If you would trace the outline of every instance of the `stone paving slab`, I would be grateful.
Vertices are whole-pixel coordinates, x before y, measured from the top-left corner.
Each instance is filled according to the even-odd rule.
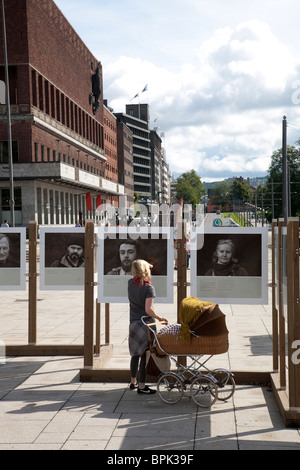
[[[177,451],[196,452],[204,450],[275,449],[300,450],[300,436],[299,429],[286,428],[282,420],[272,392],[266,387],[246,385],[238,385],[234,396],[227,402],[218,402],[210,409],[200,409],[188,398],[183,398],[177,405],[167,405],[161,402],[157,395],[144,397],[128,389],[128,384],[116,383],[79,383],[79,371],[83,357],[58,358],[52,357],[37,360],[25,358],[23,362],[18,359],[19,367],[24,363],[23,381],[9,390],[0,400],[0,450],[21,449],[97,450],[116,451],[124,450]],[[8,358],[6,365],[0,366],[0,376],[9,375],[15,368],[14,358]],[[60,381],[65,370],[68,380]],[[44,372],[47,372],[47,380],[43,384]],[[28,364],[37,366],[28,369]],[[57,368],[57,373],[49,373]]]
[[[175,451],[196,452],[206,450],[300,450],[300,433],[298,428],[285,428],[273,394],[266,386],[246,385],[237,385],[234,396],[227,402],[218,402],[209,410],[201,410],[186,396],[177,405],[166,405],[156,396],[141,396],[129,389],[127,383],[81,383],[78,375],[83,365],[83,357],[58,356],[34,357],[8,357],[5,364],[0,366],[0,450],[87,450],[116,451],[128,450]],[[222,305],[221,309],[226,315],[230,345],[228,353],[212,357],[210,367],[228,367],[232,370],[272,371],[272,331],[271,304],[262,306]],[[58,292],[38,291],[38,344],[83,344],[83,312],[84,300],[82,292]],[[0,292],[1,309],[0,314],[0,340],[8,344],[27,344],[28,292]],[[128,304],[114,304],[110,310],[110,333],[113,346],[113,357],[105,364],[106,368],[120,367],[129,370],[128,337]],[[156,305],[157,313],[166,315],[170,322],[176,322],[177,314],[175,304]],[[104,344],[104,307],[101,311],[101,340]]]

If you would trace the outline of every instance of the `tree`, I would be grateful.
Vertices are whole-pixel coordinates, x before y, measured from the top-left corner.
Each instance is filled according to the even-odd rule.
[[[232,184],[231,184],[226,181],[222,181],[218,183],[211,189],[211,198],[212,198],[215,205],[220,205],[224,207],[232,202]]]
[[[231,193],[232,191],[232,197],[236,199],[244,202],[249,200],[250,196],[250,188],[247,182],[235,180],[232,184]]]
[[[271,158],[271,163],[268,172],[268,178],[267,183],[264,189],[264,206],[268,209],[269,217],[268,216],[269,221],[273,218],[278,218],[283,216],[282,203],[282,149],[274,151]],[[300,192],[299,194],[300,185],[300,138],[296,143],[298,147],[287,145],[287,162],[289,171],[291,211],[291,216],[300,216]],[[273,194],[274,214],[272,214],[272,196]]]
[[[176,187],[175,187],[177,195],[179,199],[183,198],[184,203],[189,203],[193,205],[199,204],[203,196],[205,195],[206,191],[201,179],[194,169],[189,172],[184,173],[176,179],[176,183]]]

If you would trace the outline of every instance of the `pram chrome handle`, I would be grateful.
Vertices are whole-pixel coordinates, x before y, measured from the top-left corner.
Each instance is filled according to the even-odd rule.
[[[165,325],[169,323],[165,321],[158,321],[153,323],[148,323],[147,326],[151,326],[159,324],[165,324]]]
[[[142,321],[144,325],[149,326],[151,326],[159,324],[168,324],[168,322],[164,321],[156,321],[152,323],[148,323],[144,322],[143,318],[144,319],[145,318],[149,318],[149,316],[143,316],[142,318],[141,316],[141,321]]]

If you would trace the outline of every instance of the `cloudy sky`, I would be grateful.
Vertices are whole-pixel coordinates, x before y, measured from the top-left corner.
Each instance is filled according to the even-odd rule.
[[[149,103],[151,116],[151,127],[158,127],[158,132],[164,135],[163,140],[170,169],[175,177],[187,170],[194,168],[204,181],[214,181],[233,176],[264,176],[267,172],[273,151],[281,148],[282,130],[282,118],[286,114],[288,125],[288,144],[293,145],[300,137],[300,65],[299,30],[300,0],[134,0],[54,0],[82,39],[103,65],[104,97],[116,112],[125,112],[125,105],[129,103]],[[131,100],[138,92],[140,97]],[[142,93],[146,84],[149,89]]]

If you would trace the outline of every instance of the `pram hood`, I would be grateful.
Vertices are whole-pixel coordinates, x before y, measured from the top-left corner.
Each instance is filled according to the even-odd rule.
[[[179,317],[179,321],[181,324],[180,335],[183,341],[187,343],[191,343],[191,331],[193,331],[196,335],[215,336],[228,333],[225,320],[225,316],[217,304],[210,302],[200,300],[194,297],[188,297],[183,299],[180,306]]]

